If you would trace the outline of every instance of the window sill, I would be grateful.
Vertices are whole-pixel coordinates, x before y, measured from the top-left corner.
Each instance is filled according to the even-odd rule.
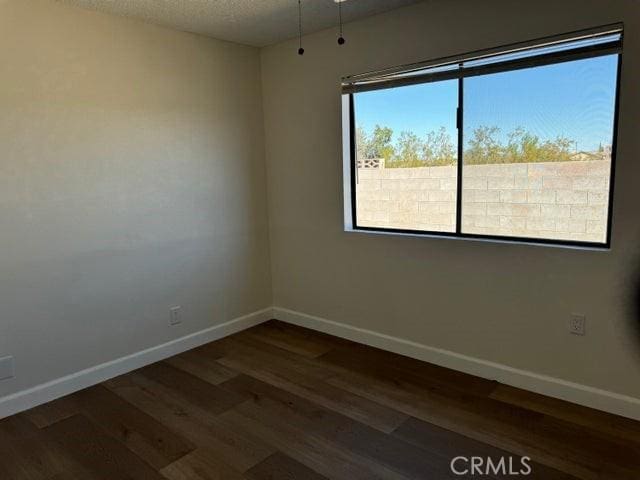
[[[467,241],[484,243],[508,244],[541,247],[548,247],[575,250],[602,252],[608,252],[612,250],[610,244],[605,244],[581,242],[575,242],[559,240],[549,240],[530,238],[524,238],[491,236],[468,234],[457,234],[445,232],[425,232],[385,229],[369,227],[351,227],[345,226],[344,231],[348,233],[366,234],[405,237]]]

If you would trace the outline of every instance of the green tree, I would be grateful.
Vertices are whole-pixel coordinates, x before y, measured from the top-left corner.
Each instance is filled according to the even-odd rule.
[[[370,149],[370,140],[366,131],[360,125],[356,129],[356,153],[358,159],[363,159],[368,158],[367,156]]]
[[[356,127],[356,149],[358,158],[376,159],[381,158],[390,159],[393,155],[393,147],[391,144],[393,132],[390,128],[376,125],[371,135],[361,126]]]
[[[387,161],[391,160],[394,155],[394,149],[392,145],[393,130],[388,127],[382,127],[377,124],[374,128],[369,145],[368,158],[383,158]]]
[[[493,126],[479,126],[473,130],[473,135],[469,142],[469,146],[465,153],[465,163],[470,164],[503,163],[504,159],[504,149],[496,138],[500,131],[499,127]]]
[[[507,135],[508,141],[504,151],[504,161],[510,163],[516,163],[520,162],[522,158],[521,149],[522,139],[526,132],[523,127],[518,127]]]
[[[450,136],[443,125],[436,131],[431,131],[427,133],[425,141],[423,145],[423,158],[427,164],[433,166],[450,165],[455,164],[457,160],[456,149]]]
[[[542,146],[542,159],[538,161],[571,161],[571,148],[574,143],[574,141],[566,137],[559,136],[553,141],[546,141]]]
[[[541,159],[542,150],[539,137],[533,134],[527,132],[522,136],[521,143],[521,147],[522,159],[519,161],[526,163],[530,163],[540,161]]]
[[[415,133],[408,131],[402,131],[397,143],[397,154],[394,159],[394,163],[400,164],[404,167],[408,167],[423,166],[425,163],[422,156],[424,149],[423,143]]]
[[[542,162],[567,161],[571,160],[570,155],[573,141],[565,137],[558,137],[554,140],[541,141],[539,137],[527,131],[522,127],[518,127],[513,131],[508,134],[508,142],[504,149],[502,158],[497,163],[519,163]]]
[[[423,140],[411,131],[402,131],[397,141],[393,144],[393,130],[388,127],[376,125],[371,135],[359,126],[356,130],[356,145],[358,158],[383,158],[388,168],[454,165],[457,160],[457,150],[454,142],[444,126],[437,130],[428,132]],[[517,127],[506,135],[506,144],[500,140],[500,129],[496,126],[480,126],[473,131],[464,154],[465,164],[489,164],[547,162],[568,161],[572,160],[571,152],[574,141],[566,137],[560,136],[553,140],[545,140],[521,127]],[[601,145],[597,152],[603,154],[605,147]]]

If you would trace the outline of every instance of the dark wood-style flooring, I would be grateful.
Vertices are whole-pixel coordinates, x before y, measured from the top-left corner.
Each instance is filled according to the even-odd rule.
[[[152,480],[156,479],[189,480],[343,479],[347,480],[485,478],[586,479],[640,479],[640,423],[534,394],[486,380],[275,321],[270,322],[144,368],[23,413],[0,421],[0,480]],[[497,462],[503,455],[520,461],[520,456],[531,456],[533,472],[528,476],[456,476],[449,469],[451,459],[458,456],[492,457]]]

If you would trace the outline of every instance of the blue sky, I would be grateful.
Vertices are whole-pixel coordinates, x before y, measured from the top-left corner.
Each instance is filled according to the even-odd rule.
[[[605,56],[527,69],[468,78],[464,80],[465,140],[478,125],[499,126],[503,142],[507,133],[520,126],[544,139],[554,139],[560,135],[577,141],[577,150],[596,150],[600,144],[608,145],[612,143],[617,55]],[[377,123],[394,129],[394,142],[403,130],[412,131],[423,138],[427,132],[444,126],[455,140],[456,136],[455,119],[458,93],[456,80],[360,93],[355,95],[356,123],[370,133]]]

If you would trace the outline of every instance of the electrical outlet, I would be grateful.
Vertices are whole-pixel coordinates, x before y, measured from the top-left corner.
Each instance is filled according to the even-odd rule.
[[[178,325],[182,323],[181,312],[181,306],[175,306],[170,308],[170,312],[169,325],[172,326]]]
[[[8,379],[14,377],[14,358],[11,356],[0,357],[0,380]]]
[[[569,322],[569,330],[571,334],[583,336],[586,334],[586,316],[581,314],[572,314],[571,318]]]

